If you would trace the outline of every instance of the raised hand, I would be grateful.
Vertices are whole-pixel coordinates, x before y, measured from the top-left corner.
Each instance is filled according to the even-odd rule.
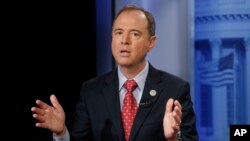
[[[50,130],[54,133],[58,135],[62,135],[64,134],[66,130],[65,121],[65,113],[62,107],[57,99],[55,95],[51,95],[50,98],[50,100],[52,104],[52,106],[49,105],[40,100],[36,100],[37,107],[32,107],[31,110],[33,112],[33,116],[36,120],[37,118],[37,123],[35,125],[36,127],[45,128],[49,129]]]
[[[182,115],[182,107],[180,103],[177,100],[169,99],[166,104],[166,108],[164,117],[163,122],[164,131],[165,139],[166,137],[169,141],[173,140],[177,140],[177,135],[180,130],[181,119]]]

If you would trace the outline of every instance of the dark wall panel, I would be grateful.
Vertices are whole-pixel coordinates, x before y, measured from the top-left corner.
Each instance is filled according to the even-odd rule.
[[[38,2],[20,5],[20,10],[14,15],[18,18],[17,31],[17,48],[12,51],[12,55],[16,58],[13,62],[9,63],[15,72],[9,80],[15,97],[13,103],[17,104],[17,111],[15,111],[13,119],[11,123],[13,123],[14,134],[22,130],[26,132],[16,139],[43,141],[52,141],[51,132],[41,129],[35,127],[35,121],[32,117],[31,107],[35,105],[35,100],[40,99],[49,103],[49,95],[55,93],[65,110],[67,123],[70,124],[76,101],[78,97],[80,89],[80,85],[85,81],[96,76],[96,67],[95,22],[95,1],[71,2],[67,1],[63,2],[59,1],[53,2]]]

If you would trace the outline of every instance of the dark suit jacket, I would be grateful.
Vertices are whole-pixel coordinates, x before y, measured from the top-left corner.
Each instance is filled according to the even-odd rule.
[[[189,91],[189,84],[185,81],[168,73],[158,70],[149,65],[149,71],[141,100],[134,122],[131,133],[130,141],[165,141],[163,130],[163,120],[166,102],[170,97],[179,100],[182,105],[183,112],[181,128],[182,135],[181,136],[183,141],[196,141],[198,137],[195,122],[195,115]],[[79,101],[76,107],[76,112],[74,124],[70,130],[71,140],[84,141],[124,141],[124,135],[121,117],[121,112],[119,99],[118,78],[117,69],[111,72],[97,78],[91,80],[83,84]],[[157,92],[155,96],[150,96],[150,90],[154,90]]]

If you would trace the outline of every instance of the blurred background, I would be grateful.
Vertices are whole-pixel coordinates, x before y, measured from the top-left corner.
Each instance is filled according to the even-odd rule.
[[[10,43],[15,42],[15,50],[10,49],[15,58],[9,65],[14,68],[15,72],[9,79],[19,95],[15,99],[25,105],[17,114],[24,118],[18,122],[19,117],[15,117],[15,122],[19,123],[15,131],[28,127],[27,133],[17,138],[31,139],[38,141],[52,141],[52,134],[46,130],[35,128],[30,108],[35,105],[35,99],[41,99],[49,103],[49,94],[55,93],[66,111],[67,125],[71,122],[75,104],[78,97],[81,83],[110,70],[116,66],[112,57],[110,48],[112,21],[117,11],[123,6],[128,3],[136,4],[145,8],[155,16],[156,24],[156,34],[158,38],[156,46],[147,58],[155,67],[179,76],[191,83],[191,93],[197,120],[197,125],[200,141],[229,141],[229,128],[231,124],[250,124],[250,18],[250,0],[142,0],[97,0],[85,2],[42,2],[16,4],[19,10],[12,15],[11,31],[15,31],[16,40]]]

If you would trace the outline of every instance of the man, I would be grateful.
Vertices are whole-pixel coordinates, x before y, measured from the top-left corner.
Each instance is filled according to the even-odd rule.
[[[86,82],[82,86],[79,101],[76,106],[76,110],[75,119],[70,132],[68,130],[65,124],[65,114],[63,109],[54,95],[50,96],[52,106],[50,106],[40,100],[35,101],[39,107],[33,107],[30,109],[34,112],[33,117],[38,120],[36,127],[47,128],[53,132],[53,136],[55,140],[72,140],[83,141],[87,140],[104,141],[166,141],[175,141],[180,139],[184,140],[193,141],[198,140],[195,122],[195,115],[189,91],[189,84],[183,80],[166,72],[155,69],[146,59],[146,55],[154,47],[156,42],[155,29],[155,22],[153,16],[147,11],[141,8],[131,5],[127,5],[118,13],[113,23],[112,36],[112,53],[117,63],[117,68],[110,72],[101,76]],[[133,87],[133,90],[128,89]],[[132,103],[125,103],[128,101]]]

